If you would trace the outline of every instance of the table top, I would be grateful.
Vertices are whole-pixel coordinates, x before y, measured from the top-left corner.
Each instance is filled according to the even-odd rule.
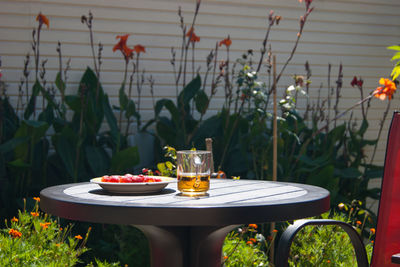
[[[175,183],[169,184],[162,192],[145,195],[119,195],[109,193],[96,184],[86,183],[69,184],[50,187],[42,190],[40,195],[41,199],[40,205],[42,210],[53,215],[69,219],[101,223],[170,226],[189,225],[203,225],[212,226],[293,220],[321,214],[329,209],[329,192],[322,188],[314,186],[301,184],[252,180],[211,179],[210,188],[206,197],[192,197],[180,196]]]

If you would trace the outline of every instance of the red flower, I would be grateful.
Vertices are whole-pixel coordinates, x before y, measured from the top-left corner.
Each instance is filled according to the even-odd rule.
[[[121,52],[124,56],[126,60],[128,60],[132,57],[134,50],[135,49],[130,49],[127,45],[127,40],[129,36],[129,34],[125,34],[127,35],[120,35],[116,36],[116,39],[120,39],[118,43],[113,47],[113,52],[117,51],[115,50],[120,50]]]
[[[49,19],[44,15],[40,12],[36,18],[36,21],[38,21],[40,26],[44,24],[48,27],[46,28],[49,28]]]
[[[133,49],[138,55],[142,52],[145,53],[146,51],[145,52],[145,47],[139,44],[137,45],[135,45]]]
[[[374,96],[382,100],[386,100],[386,96],[390,101],[392,99],[393,95],[397,88],[396,89],[396,84],[392,81],[388,79],[382,78],[381,78],[379,82],[379,83],[384,86],[377,87],[375,91],[373,93]]]
[[[232,39],[231,41],[229,34],[228,37],[223,40],[219,42],[219,46],[225,45],[227,48],[232,44]]]
[[[194,29],[191,27],[187,33],[186,36],[190,38],[189,42],[196,43],[194,42],[198,42],[200,41],[200,37],[199,37],[194,33]]]
[[[363,85],[363,81],[360,77],[359,81],[355,75],[351,83],[351,86],[355,87],[353,86],[357,85],[358,87],[362,87]]]

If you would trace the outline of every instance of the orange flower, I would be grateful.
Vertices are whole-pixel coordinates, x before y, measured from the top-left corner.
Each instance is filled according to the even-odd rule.
[[[251,245],[253,244],[253,242],[249,240],[249,241],[246,242],[246,244]]]
[[[137,45],[135,45],[133,49],[138,55],[142,52],[145,53],[146,51],[145,52],[145,47],[139,44]]]
[[[372,239],[371,244],[374,244],[374,241]]]
[[[60,247],[60,243],[58,243],[54,244],[58,247]]]
[[[228,259],[228,256],[224,256],[224,260]]]
[[[356,224],[361,225],[363,223],[360,221],[356,221]]]
[[[11,222],[18,222],[18,219],[15,217],[14,216],[11,220]]]
[[[228,34],[228,38],[226,38],[223,40],[219,42],[219,46],[225,45],[227,48],[232,44],[232,42],[229,35]]]
[[[377,87],[375,91],[374,90],[373,95],[381,100],[385,100],[387,96],[389,100],[391,100],[393,95],[397,88],[396,89],[396,84],[392,81],[388,79],[382,78],[381,78],[379,82],[379,83],[384,86]]]
[[[200,37],[199,37],[194,33],[194,29],[191,27],[187,33],[186,36],[190,38],[189,42],[196,43],[194,42],[198,42],[200,41]]]
[[[33,197],[33,198],[36,202],[40,202],[40,197]]]
[[[9,231],[9,235],[13,238],[20,238],[22,235],[22,233],[17,230],[13,229],[10,229]]]
[[[31,212],[31,216],[36,217],[40,216],[39,215],[39,213],[37,212]]]
[[[49,222],[45,222],[47,223],[40,223],[40,225],[42,228],[43,229],[47,229],[48,227],[51,223]]]
[[[257,229],[258,228],[257,224],[249,224],[248,226],[251,228]]]
[[[331,263],[331,261],[329,260],[325,261],[328,263]]]
[[[40,12],[36,18],[37,19],[35,20],[39,22],[39,25],[41,25],[45,24],[47,27],[48,29],[49,27],[49,19],[44,15]]]
[[[258,241],[254,238],[253,238],[248,239],[254,243],[256,243]]]
[[[279,230],[275,229],[274,228],[273,233],[277,233],[278,231]]]
[[[75,238],[81,240],[83,239],[81,235],[76,235]]]
[[[120,35],[116,36],[116,39],[119,39],[119,41],[113,48],[113,52],[117,51],[115,50],[120,50],[121,52],[124,56],[127,61],[132,55],[134,51],[134,49],[130,49],[127,45],[127,40],[129,36],[129,34],[125,34],[127,35]]]
[[[371,228],[370,230],[371,234],[375,234],[375,230],[376,232],[375,228]]]

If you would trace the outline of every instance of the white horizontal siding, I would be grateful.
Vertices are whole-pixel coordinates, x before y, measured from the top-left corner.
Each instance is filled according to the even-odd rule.
[[[141,56],[141,67],[154,77],[156,99],[175,96],[175,86],[171,64],[171,47],[179,47],[181,34],[178,22],[177,9],[181,6],[186,24],[190,23],[194,12],[194,0],[51,0],[24,0],[0,0],[0,54],[2,58],[3,79],[8,83],[8,93],[15,104],[25,56],[30,51],[31,31],[37,26],[36,15],[41,12],[50,18],[50,29],[44,27],[41,34],[41,57],[49,60],[46,66],[48,84],[52,83],[58,70],[58,58],[56,47],[58,40],[62,43],[63,63],[71,58],[71,69],[68,74],[68,92],[75,92],[82,74],[86,67],[93,65],[87,27],[80,22],[81,15],[87,15],[90,9],[94,16],[93,28],[95,45],[100,41],[104,46],[101,78],[104,89],[109,95],[113,105],[118,103],[118,90],[123,76],[124,64],[120,52],[113,53],[112,48],[116,42],[116,35],[130,33],[128,45],[141,44],[146,47],[147,52]],[[279,86],[280,95],[292,83],[292,74],[304,74],[304,64],[308,59],[312,70],[312,82],[310,92],[310,99],[316,101],[319,87],[323,84],[321,95],[326,95],[328,63],[332,64],[331,85],[335,84],[339,64],[342,63],[344,73],[341,106],[342,110],[360,99],[358,90],[349,86],[354,75],[364,78],[365,96],[375,88],[380,77],[388,77],[392,67],[390,60],[392,53],[385,48],[400,41],[399,19],[400,3],[396,0],[314,0],[312,5],[316,7],[309,18],[295,56],[282,77]],[[254,49],[254,61],[258,62],[258,52],[265,34],[268,14],[271,9],[283,17],[279,25],[274,27],[269,37],[273,52],[277,55],[277,68],[279,72],[290,53],[298,30],[299,18],[304,12],[304,5],[295,0],[204,0],[201,5],[195,29],[201,40],[196,46],[196,69],[201,66],[200,73],[205,74],[205,58],[214,45],[229,34],[233,42],[230,51],[231,62],[249,49]],[[381,117],[387,104],[373,99],[369,117],[370,128],[367,134],[368,138],[376,138]],[[146,121],[153,116],[152,102],[147,81],[143,87],[142,116]],[[386,122],[377,152],[376,163],[383,163],[386,134],[388,126]],[[224,91],[220,89],[214,99],[210,108],[210,115],[215,114],[224,102]],[[219,59],[226,58],[226,53],[222,48],[219,52]],[[398,107],[397,95],[392,105],[393,110]],[[299,100],[299,110],[303,109],[305,100]],[[134,87],[133,97],[138,96]],[[35,75],[32,68],[30,79]],[[360,111],[355,111],[355,115],[360,116]],[[189,64],[189,78],[191,69]]]

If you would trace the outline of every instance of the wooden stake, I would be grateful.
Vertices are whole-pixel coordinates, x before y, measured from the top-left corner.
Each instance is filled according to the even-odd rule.
[[[276,70],[276,57],[274,54],[272,63],[273,65],[273,181],[277,181],[277,93],[276,86],[277,88],[276,81],[277,77]]]
[[[210,167],[211,173],[214,173],[214,166],[213,155],[212,144],[212,140],[211,138],[207,138],[205,139],[206,145],[206,149],[207,151],[211,151],[211,165]]]
[[[277,83],[276,62],[276,57],[274,54],[272,63],[273,69],[273,89],[272,87],[273,93],[273,167],[273,175],[272,179],[273,181],[277,181],[277,92],[276,87],[277,89],[276,81]],[[274,262],[274,246],[275,240],[271,241],[271,242],[269,254],[270,262]],[[274,233],[275,227],[275,222],[271,222],[270,227],[270,236],[276,236],[276,233]]]

